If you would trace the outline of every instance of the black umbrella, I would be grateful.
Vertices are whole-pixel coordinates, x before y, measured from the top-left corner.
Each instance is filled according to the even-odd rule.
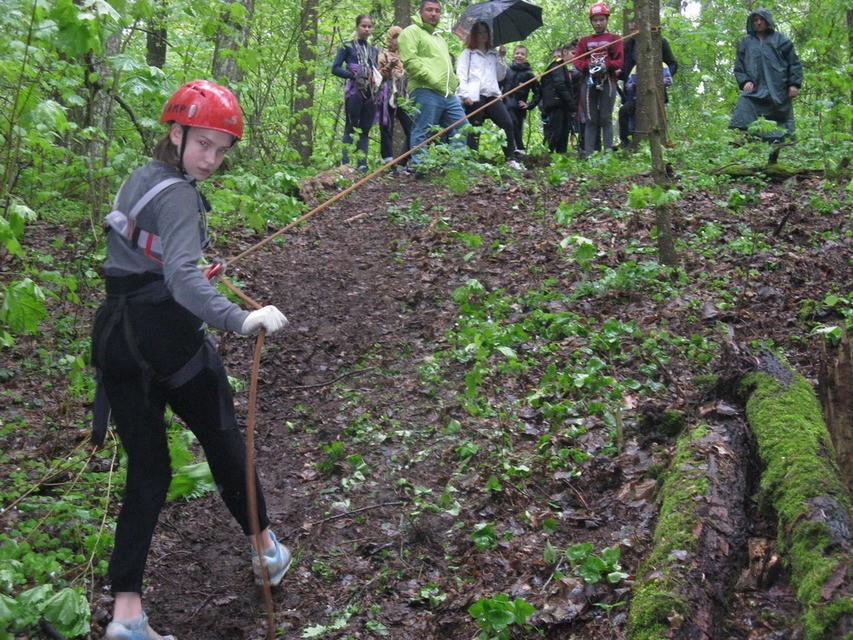
[[[542,25],[542,8],[521,0],[489,0],[485,2],[470,5],[466,8],[453,29],[453,33],[465,40],[476,22],[484,22],[490,27],[492,44],[496,47],[502,44],[524,40],[531,33]]]

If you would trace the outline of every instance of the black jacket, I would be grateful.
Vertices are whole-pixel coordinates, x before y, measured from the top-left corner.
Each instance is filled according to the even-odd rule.
[[[573,97],[572,78],[567,65],[563,65],[562,67],[543,76],[540,82],[541,86],[541,110],[548,111],[560,107],[564,108],[573,113],[577,111],[577,104]],[[555,58],[547,67],[546,71],[554,68],[564,63],[561,58]]]
[[[540,85],[538,81],[534,81],[524,87],[504,98],[505,105],[510,109],[519,109],[518,102],[521,101],[526,102],[528,111],[533,109],[539,104],[541,93]],[[520,85],[525,83],[536,77],[531,68],[529,63],[525,62],[521,64],[512,63],[507,69],[506,75],[501,84],[502,93],[505,93]],[[528,99],[532,91],[532,99]]]

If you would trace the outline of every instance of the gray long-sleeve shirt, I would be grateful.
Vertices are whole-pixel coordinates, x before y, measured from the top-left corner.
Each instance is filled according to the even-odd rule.
[[[167,188],[156,196],[142,209],[136,220],[137,226],[160,237],[162,244],[161,262],[145,254],[116,232],[109,232],[107,240],[107,257],[103,269],[108,276],[124,276],[133,274],[154,273],[163,275],[166,287],[177,302],[202,321],[216,328],[239,332],[249,313],[220,294],[204,276],[198,267],[203,248],[207,242],[206,215],[204,204],[193,180],[189,179],[186,183],[179,183]],[[117,209],[127,213],[146,192],[162,180],[181,176],[174,168],[163,162],[155,160],[134,171],[121,189]]]

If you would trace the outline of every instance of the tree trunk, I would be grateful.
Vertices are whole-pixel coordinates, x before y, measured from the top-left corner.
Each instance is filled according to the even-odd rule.
[[[167,50],[167,23],[168,11],[165,0],[157,0],[153,7],[152,14],[148,21],[148,27],[146,39],[146,60],[148,65],[162,70],[165,66]]]
[[[212,75],[215,80],[233,87],[243,79],[243,72],[237,63],[237,52],[247,44],[249,36],[254,12],[254,0],[239,0],[245,9],[245,17],[239,21],[233,19],[229,8],[232,3],[226,4],[222,16],[222,23],[216,34],[214,53],[211,68]]]
[[[93,71],[92,77],[97,77],[99,81],[92,83],[86,80],[85,86],[88,91],[85,125],[94,127],[102,132],[102,136],[95,136],[84,142],[85,148],[82,152],[86,157],[87,167],[91,176],[100,176],[89,181],[86,201],[91,205],[90,220],[94,226],[100,226],[105,204],[109,202],[112,188],[102,170],[108,163],[107,155],[109,146],[108,140],[112,137],[113,111],[115,104],[114,96],[118,78],[105,63],[108,58],[119,53],[122,47],[121,34],[117,33],[106,40],[103,56],[99,57],[90,56],[88,68]],[[143,144],[150,142],[143,137]]]
[[[822,405],[824,418],[831,438],[843,479],[849,491],[853,492],[853,341],[847,331],[843,329],[841,343],[836,347],[828,347],[825,340],[821,341],[820,371],[818,381],[818,393]]]
[[[313,114],[315,90],[316,36],[318,29],[318,21],[317,0],[304,0],[300,22],[300,30],[302,34],[298,46],[298,56],[300,63],[297,70],[295,96],[292,110],[296,116],[296,121],[288,133],[289,145],[298,153],[304,164],[309,164],[314,146],[314,137]]]
[[[411,24],[412,6],[411,0],[394,0],[394,24],[395,24],[404,28]]]
[[[848,61],[853,63],[853,8],[847,9],[846,19],[848,34]],[[853,89],[851,89],[850,100],[850,105],[853,106]],[[851,130],[853,130],[853,120],[851,120]]]
[[[637,37],[636,48],[638,83],[637,88],[637,124],[634,135],[634,145],[641,140],[648,140],[652,159],[652,172],[654,183],[664,191],[668,190],[669,182],[663,158],[662,148],[664,129],[658,104],[663,104],[662,55],[659,0],[640,0],[636,5],[639,33]],[[668,204],[657,205],[655,213],[657,230],[658,257],[661,263],[674,268],[678,263],[672,230],[672,207]]]

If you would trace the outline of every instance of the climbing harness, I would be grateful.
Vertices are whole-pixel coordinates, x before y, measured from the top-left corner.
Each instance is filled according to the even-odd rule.
[[[113,209],[105,218],[104,230],[108,232],[115,231],[131,244],[132,248],[140,250],[146,256],[162,264],[162,243],[160,237],[137,226],[136,219],[144,207],[155,197],[169,187],[175,184],[186,182],[185,178],[171,177],[163,180],[156,184],[140,197],[127,214],[117,209],[121,193],[126,183],[119,189],[114,199]]]

